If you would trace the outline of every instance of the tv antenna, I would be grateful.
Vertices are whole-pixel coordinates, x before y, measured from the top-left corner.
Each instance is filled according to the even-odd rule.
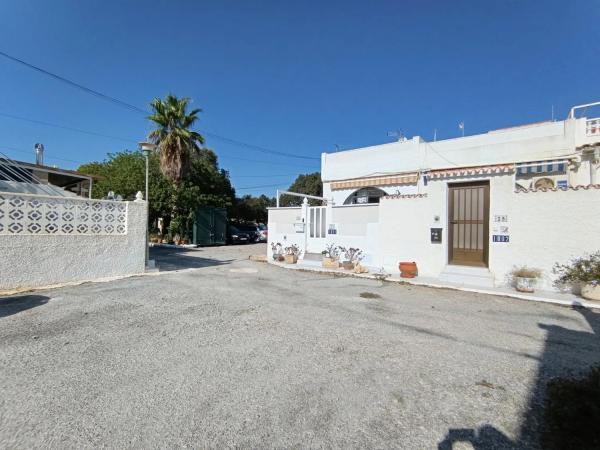
[[[397,130],[393,131],[388,131],[387,134],[388,137],[393,137],[397,138],[398,141],[405,141],[406,139],[406,138],[403,133],[402,130]]]

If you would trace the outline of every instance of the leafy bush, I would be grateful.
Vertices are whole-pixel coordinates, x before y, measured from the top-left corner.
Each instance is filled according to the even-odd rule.
[[[553,273],[559,276],[554,283],[556,287],[562,287],[566,285],[574,285],[580,283],[591,283],[596,284],[600,283],[600,251],[578,258],[574,258],[566,264],[562,264],[556,263],[553,268]]]
[[[362,252],[363,251],[358,248],[352,248],[339,247],[340,252],[344,254],[344,261],[356,263],[354,262],[360,262],[363,258],[364,257]]]
[[[334,243],[329,243],[331,244],[326,245],[326,249],[322,252],[322,256],[334,259],[338,259],[340,254],[340,248],[335,245]]]
[[[292,255],[299,256],[301,252],[300,248],[295,244],[291,244],[293,245],[284,248],[285,254],[288,255]]]
[[[520,266],[522,267],[517,267],[512,270],[511,274],[513,277],[528,278],[540,278],[542,274],[541,270],[536,268],[532,268],[525,266]]]
[[[282,244],[278,242],[277,243],[273,242],[271,243],[271,247],[273,254],[278,255],[282,254]]]
[[[600,365],[592,369],[584,378],[578,379],[561,378],[550,381],[548,385],[544,416],[544,426],[541,438],[543,448],[550,450],[567,450],[572,449],[583,450],[600,449]]]

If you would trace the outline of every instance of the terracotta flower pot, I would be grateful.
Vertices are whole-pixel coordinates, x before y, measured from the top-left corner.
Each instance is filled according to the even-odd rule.
[[[344,261],[342,264],[343,268],[346,270],[353,270],[354,268],[354,263],[350,261]]]
[[[400,262],[399,264],[400,276],[403,278],[413,278],[418,275],[418,270],[416,262]]]

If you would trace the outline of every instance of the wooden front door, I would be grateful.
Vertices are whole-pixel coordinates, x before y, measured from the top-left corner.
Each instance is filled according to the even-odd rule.
[[[448,231],[449,253],[449,264],[487,267],[488,263],[489,221],[489,182],[475,182],[471,183],[453,184],[449,185]]]

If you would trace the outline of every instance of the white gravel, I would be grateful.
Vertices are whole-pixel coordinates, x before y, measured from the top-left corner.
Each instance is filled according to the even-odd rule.
[[[264,245],[191,250],[153,249],[161,268],[176,269],[191,266],[199,269],[60,289],[0,299],[0,448],[165,448],[169,447],[312,448],[452,448],[451,441],[471,440],[477,448],[534,448],[537,417],[545,378],[577,372],[600,360],[598,314],[496,297],[291,271],[247,260],[248,254],[264,252]]]

